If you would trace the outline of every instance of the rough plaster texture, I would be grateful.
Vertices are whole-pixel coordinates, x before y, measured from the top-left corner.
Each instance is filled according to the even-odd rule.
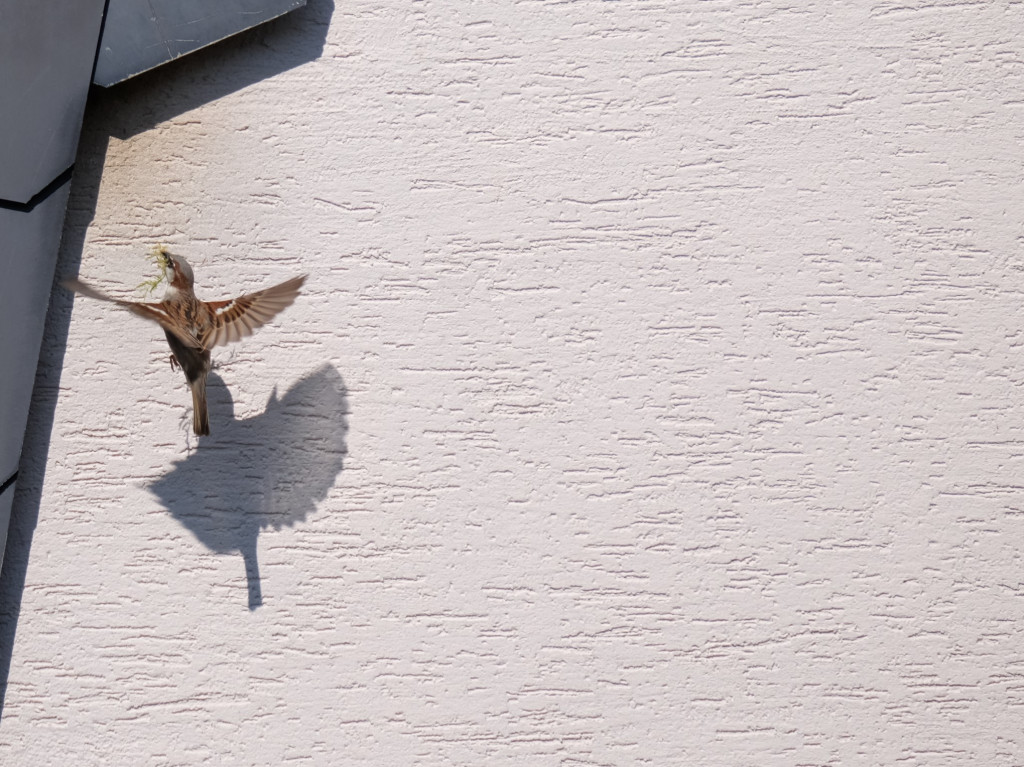
[[[178,64],[90,109],[83,152],[106,150],[99,188],[77,179],[66,238],[84,244],[81,275],[123,295],[144,276],[149,245],[165,241],[194,258],[202,292],[213,298],[308,270],[309,292],[276,325],[221,353],[212,442],[189,454],[187,394],[154,329],[85,300],[75,303],[0,736],[3,765],[40,765],[73,753],[77,764],[614,765],[1021,765],[1024,761],[1022,374],[1021,141],[1024,130],[1024,8],[1018,3],[876,2],[801,6],[780,2],[337,3],[321,57],[191,108],[195,93],[306,40],[316,14]],[[291,406],[316,438],[341,429],[347,455],[310,450],[303,465],[322,482],[257,539],[263,606],[251,611],[240,554],[214,551],[157,494],[185,461],[211,460],[190,493],[223,500],[203,513],[250,515],[249,495],[232,508],[223,488],[262,487],[270,500],[295,492],[263,446],[275,430],[234,425],[272,413],[299,386]],[[42,469],[24,465],[18,491]]]

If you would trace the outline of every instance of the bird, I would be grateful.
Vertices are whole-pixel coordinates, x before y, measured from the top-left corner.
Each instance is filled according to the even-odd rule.
[[[219,345],[236,342],[251,334],[293,303],[306,279],[306,275],[297,276],[272,287],[226,300],[202,301],[195,296],[193,270],[184,258],[160,247],[153,251],[169,284],[161,302],[156,303],[134,302],[113,298],[75,278],[67,279],[61,283],[68,289],[87,297],[116,304],[136,315],[155,322],[162,327],[171,351],[170,365],[182,369],[192,394],[193,406],[193,431],[198,436],[210,435],[210,427],[206,396],[207,376],[211,369],[211,349]]]

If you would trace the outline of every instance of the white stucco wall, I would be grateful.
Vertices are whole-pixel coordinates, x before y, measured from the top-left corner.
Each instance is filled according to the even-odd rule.
[[[191,108],[192,100],[309,42],[320,11],[224,46],[101,98],[87,114],[83,152],[107,150],[99,190],[77,179],[68,231],[84,236],[81,276],[125,297],[149,273],[145,253],[160,241],[193,259],[202,295],[213,299],[308,271],[308,291],[274,326],[215,355],[235,409],[215,386],[211,443],[189,453],[187,393],[158,330],[97,303],[75,302],[0,736],[0,764],[41,765],[68,754],[80,765],[1019,765],[1024,763],[1024,560],[1021,257],[1024,10],[1019,3],[890,2],[795,5],[783,2],[339,3],[321,57]],[[263,606],[250,611],[242,556],[215,552],[194,533],[215,516],[220,546],[264,504],[280,515],[257,539]]]

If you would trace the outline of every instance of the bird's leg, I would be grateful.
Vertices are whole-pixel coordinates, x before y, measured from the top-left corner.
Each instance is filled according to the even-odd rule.
[[[180,370],[180,365],[175,355],[172,353],[169,358],[170,365],[172,370]]]

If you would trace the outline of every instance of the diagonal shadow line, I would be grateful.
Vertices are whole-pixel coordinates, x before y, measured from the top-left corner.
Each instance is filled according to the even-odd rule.
[[[104,123],[109,134],[119,139],[129,138],[173,118],[253,84],[319,58],[322,54],[334,8],[334,0],[308,0],[307,5],[262,24],[162,65],[109,88],[94,88],[89,100],[101,103],[103,115],[95,115]]]
[[[322,54],[334,5],[333,0],[310,0],[306,6],[260,26],[200,50],[109,89],[92,88],[84,117],[56,271],[61,278],[78,274],[88,228],[95,215],[103,168],[110,137],[124,138],[141,133],[162,122],[262,80],[318,58]],[[0,723],[3,715],[33,536],[39,519],[43,485],[67,343],[73,297],[66,291],[54,290],[51,295],[22,454],[0,580]]]

